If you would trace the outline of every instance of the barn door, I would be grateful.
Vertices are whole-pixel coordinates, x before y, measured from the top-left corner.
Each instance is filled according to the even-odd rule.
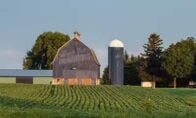
[[[76,78],[68,78],[67,81],[68,85],[77,85],[78,83],[78,79]]]
[[[16,83],[20,83],[29,84],[33,84],[33,77],[16,77]]]
[[[92,79],[90,78],[81,78],[82,84],[83,85],[92,85]]]

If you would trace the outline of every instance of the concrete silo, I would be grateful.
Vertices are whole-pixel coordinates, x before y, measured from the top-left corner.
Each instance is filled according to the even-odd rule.
[[[119,40],[115,39],[116,40],[113,40],[110,44],[108,48],[108,57],[109,73],[109,79],[110,79],[112,84],[117,85],[123,85],[124,81],[124,60],[123,62],[124,58],[124,47],[123,43]]]

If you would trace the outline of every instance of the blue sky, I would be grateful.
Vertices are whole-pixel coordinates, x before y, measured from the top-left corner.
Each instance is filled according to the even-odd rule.
[[[196,37],[196,0],[0,0],[0,68],[3,69],[22,68],[22,60],[25,55],[27,50],[30,50],[38,35],[46,31],[60,31],[73,37],[73,32],[77,30],[81,33],[83,42],[88,46],[94,49],[102,66],[102,70],[107,64],[107,47],[113,39],[117,38],[124,42],[125,48],[130,54],[138,55],[144,51],[142,47],[146,42],[150,34],[154,32],[160,35],[163,40],[165,49],[172,43],[179,41],[183,38],[190,36]]]

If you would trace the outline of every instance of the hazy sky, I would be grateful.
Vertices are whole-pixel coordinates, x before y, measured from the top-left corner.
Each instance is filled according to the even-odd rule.
[[[107,64],[107,47],[113,39],[117,38],[124,42],[125,48],[129,54],[133,54],[135,55],[140,54],[143,50],[142,46],[146,43],[150,33],[154,32],[159,34],[163,40],[165,49],[170,44],[179,41],[183,38],[190,36],[196,37],[196,0],[0,0],[0,69],[18,69],[22,68],[22,60],[27,51],[31,49],[38,35],[46,31],[59,31],[68,34],[72,37],[75,30],[79,31],[82,36],[82,41],[88,46],[94,49],[102,66],[102,70]]]

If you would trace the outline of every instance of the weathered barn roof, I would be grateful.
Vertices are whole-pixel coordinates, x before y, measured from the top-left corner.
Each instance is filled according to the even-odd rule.
[[[52,77],[52,70],[29,70],[15,69],[0,69],[0,76],[3,77],[15,77],[24,76],[29,77],[27,76],[31,77],[29,76],[34,77]]]
[[[96,64],[100,66],[100,64],[98,60],[94,51],[87,46],[81,41],[75,38],[72,39],[67,42],[62,46],[59,48],[52,62],[52,64],[53,64],[57,57],[61,49],[67,46],[73,41],[76,40],[74,41],[78,41],[88,48],[90,50],[94,60]]]
[[[91,54],[92,54],[95,61],[99,66],[100,64],[95,53],[93,49],[89,49],[91,50]]]

